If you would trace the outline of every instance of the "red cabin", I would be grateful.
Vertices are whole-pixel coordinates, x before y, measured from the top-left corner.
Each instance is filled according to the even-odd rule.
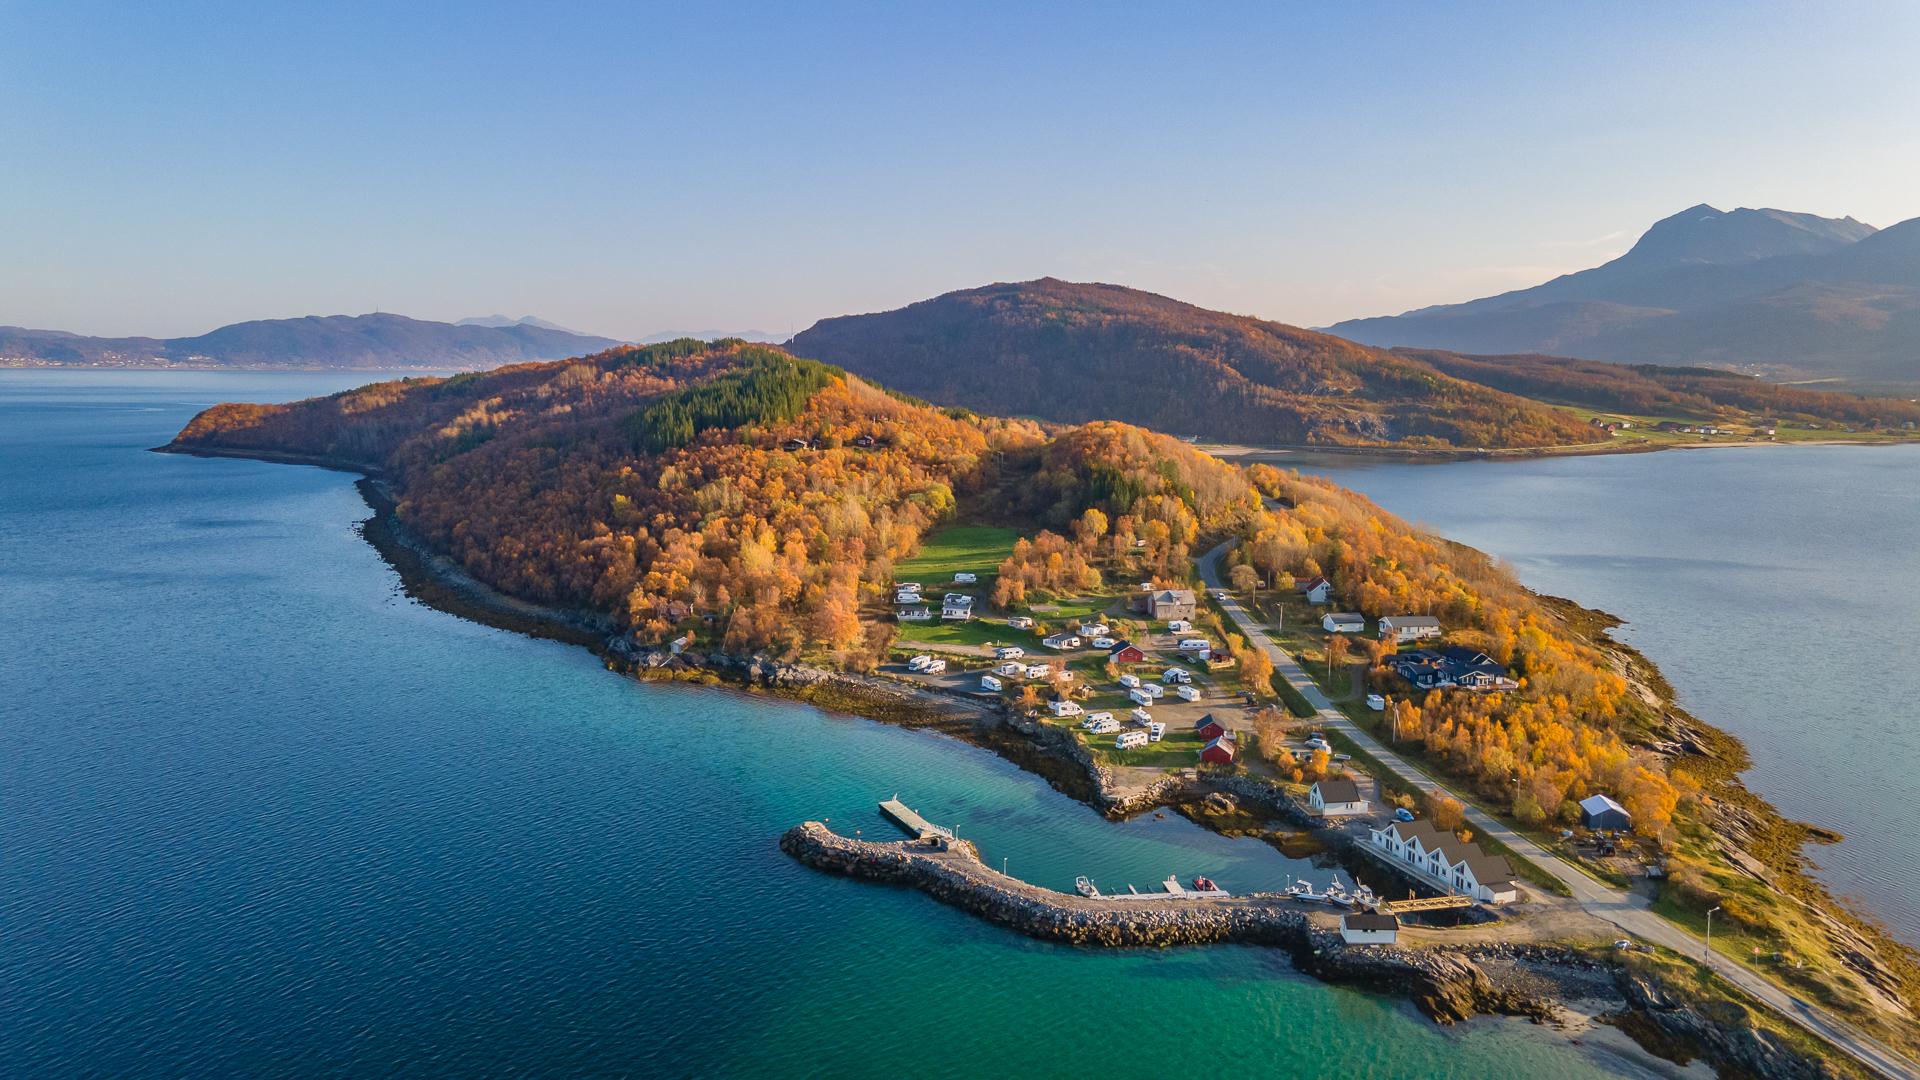
[[[1213,739],[1200,751],[1200,760],[1206,763],[1228,765],[1233,764],[1237,750],[1234,743],[1224,735]]]
[[[1109,660],[1117,664],[1139,664],[1146,662],[1146,656],[1142,650],[1129,642],[1120,642],[1109,652]]]
[[[1212,740],[1227,737],[1229,733],[1228,729],[1210,714],[1208,714],[1195,723],[1195,733],[1203,740]]]

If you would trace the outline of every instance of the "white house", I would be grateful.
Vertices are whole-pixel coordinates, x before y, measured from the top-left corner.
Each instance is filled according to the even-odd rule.
[[[1049,705],[1050,712],[1056,717],[1069,717],[1079,715],[1083,712],[1082,706],[1076,702],[1062,699],[1053,701]]]
[[[1062,632],[1054,634],[1043,639],[1043,644],[1050,649],[1059,650],[1077,649],[1082,647],[1082,639],[1078,636]]]
[[[977,573],[961,571],[954,574],[953,580],[955,584],[974,584],[978,582]]]
[[[1176,695],[1183,701],[1191,703],[1201,700],[1201,692],[1192,685],[1181,685],[1176,690]]]
[[[1378,623],[1379,636],[1384,639],[1390,637],[1402,643],[1440,636],[1442,632],[1440,620],[1434,616],[1411,615],[1383,616]]]
[[[942,620],[970,620],[973,616],[973,597],[962,594],[949,594],[942,603]]]
[[[1318,781],[1309,789],[1309,804],[1324,816],[1330,817],[1366,813],[1370,803],[1362,797],[1357,782],[1347,778],[1329,778]]]
[[[1151,706],[1155,700],[1153,696],[1147,693],[1145,687],[1135,687],[1129,690],[1129,699],[1143,706]]]
[[[980,679],[981,690],[993,692],[999,692],[1003,690],[1004,684],[1000,678],[990,674],[988,675],[982,675]]]
[[[1411,876],[1440,889],[1492,904],[1512,903],[1519,896],[1512,868],[1504,857],[1485,853],[1477,844],[1462,842],[1450,833],[1439,833],[1430,823],[1389,821],[1385,826],[1369,829],[1372,850]]]
[[[1317,577],[1301,585],[1301,591],[1311,605],[1327,604],[1331,597],[1331,584],[1325,577]]]
[[[1365,623],[1363,615],[1359,613],[1343,612],[1341,613],[1330,613],[1324,616],[1322,622],[1323,629],[1330,633],[1359,633],[1364,631]]]
[[[1135,749],[1147,745],[1149,741],[1149,733],[1145,731],[1134,730],[1122,732],[1116,737],[1115,744],[1116,749],[1123,750]]]
[[[1008,627],[1016,629],[1032,629],[1035,625],[1035,621],[1032,617],[1020,616],[1014,616],[1007,619]]]
[[[1341,917],[1341,938],[1347,944],[1395,944],[1397,940],[1398,919],[1393,913],[1349,912]]]

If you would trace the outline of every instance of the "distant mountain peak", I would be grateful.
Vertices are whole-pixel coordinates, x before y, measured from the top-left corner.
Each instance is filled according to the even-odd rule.
[[[1881,231],[1852,217],[1831,218],[1771,208],[1721,210],[1703,202],[1655,222],[1626,253],[1602,265],[1500,295],[1380,318],[1349,320],[1329,328],[1332,332],[1370,345],[1423,347],[1484,354],[1550,353],[1624,362],[1690,366],[1713,365],[1780,375],[1842,374],[1899,384],[1920,383],[1913,359],[1920,354],[1920,225],[1910,220]]]
[[[463,318],[452,324],[460,326],[475,326],[491,328],[504,328],[518,326],[523,326],[574,334],[580,334],[581,332],[532,315],[525,315],[516,319],[499,314]]]

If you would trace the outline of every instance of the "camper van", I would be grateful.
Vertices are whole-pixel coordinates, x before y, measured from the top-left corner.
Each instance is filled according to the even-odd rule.
[[[1136,731],[1119,732],[1115,740],[1115,749],[1124,750],[1136,749],[1146,745],[1149,741],[1149,733],[1142,731]]]

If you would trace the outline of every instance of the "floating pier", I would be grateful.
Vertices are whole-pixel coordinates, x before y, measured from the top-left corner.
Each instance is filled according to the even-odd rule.
[[[879,811],[914,838],[938,836],[951,840],[956,838],[951,829],[935,825],[901,802],[897,795],[878,804]]]

